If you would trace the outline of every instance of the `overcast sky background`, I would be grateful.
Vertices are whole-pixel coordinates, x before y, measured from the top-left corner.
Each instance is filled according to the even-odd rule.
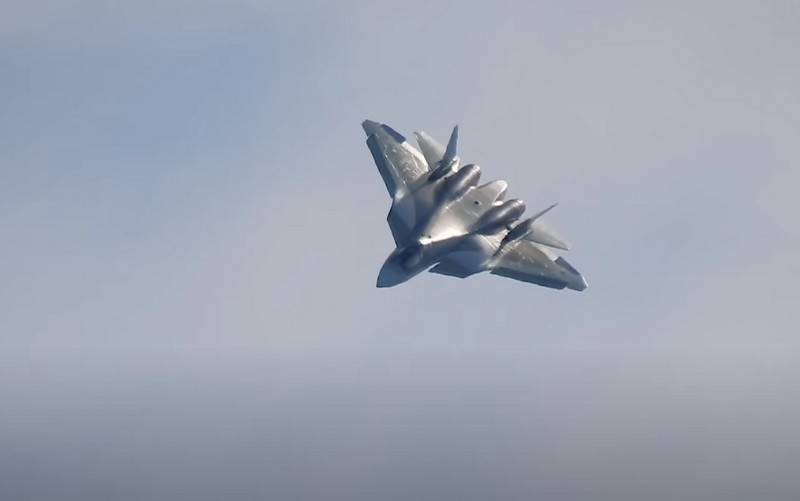
[[[127,2],[3,2],[0,38],[0,499],[17,500],[616,500],[795,500],[800,498],[800,344],[798,328],[800,135],[800,7],[796,1],[612,2],[543,1],[518,3],[157,1]],[[377,271],[393,245],[384,217],[390,204],[359,127],[364,118],[385,121],[407,135],[420,127],[444,141],[453,124],[461,124],[461,158],[482,165],[485,180],[504,178],[533,211],[559,201],[547,220],[574,243],[568,258],[589,280],[587,292],[555,291],[483,274],[463,281],[425,273],[396,289],[375,289]]]

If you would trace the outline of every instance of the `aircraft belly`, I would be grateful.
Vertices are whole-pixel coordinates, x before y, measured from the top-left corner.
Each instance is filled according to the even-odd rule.
[[[472,163],[459,170],[460,159],[456,151],[458,127],[454,128],[446,148],[422,131],[417,134],[419,149],[410,145],[405,137],[387,125],[365,119],[362,125],[367,136],[367,145],[393,202],[386,218],[397,246],[384,263],[376,283],[377,287],[392,287],[433,266],[431,272],[463,278],[482,271],[551,288],[583,290],[588,286],[581,273],[556,253],[554,249],[569,250],[569,245],[539,220],[553,205],[525,220],[520,220],[526,208],[519,199],[503,202],[508,185],[505,181],[497,180],[478,186],[481,169]]]

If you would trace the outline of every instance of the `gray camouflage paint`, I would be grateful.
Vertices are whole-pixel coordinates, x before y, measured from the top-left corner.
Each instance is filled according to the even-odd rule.
[[[458,127],[454,128],[446,149],[423,131],[415,132],[421,152],[408,143],[405,137],[387,125],[367,120],[361,124],[367,136],[367,144],[393,202],[387,218],[396,246],[379,271],[376,285],[381,288],[399,285],[431,267],[431,272],[462,278],[485,271],[499,275],[556,289],[568,288],[581,291],[587,287],[584,277],[563,259],[544,247],[568,248],[545,226],[535,226],[541,216],[552,209],[554,205],[519,223],[526,206],[520,199],[503,200],[507,187],[506,181],[493,181],[478,187],[481,171],[479,166],[472,164],[461,166],[457,153]]]

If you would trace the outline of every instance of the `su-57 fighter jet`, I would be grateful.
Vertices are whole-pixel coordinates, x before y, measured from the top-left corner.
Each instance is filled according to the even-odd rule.
[[[520,222],[526,207],[519,199],[504,200],[507,187],[506,181],[497,180],[478,186],[481,169],[475,164],[462,165],[457,154],[458,126],[454,130],[445,148],[424,132],[415,132],[419,150],[412,146],[403,136],[387,125],[367,120],[362,125],[367,135],[367,144],[392,200],[387,220],[397,247],[386,260],[378,275],[377,287],[390,287],[404,282],[423,271],[463,278],[483,271],[556,289],[584,290],[588,285],[582,275],[565,260],[556,254],[555,249],[568,250],[569,246],[540,220],[555,204]]]

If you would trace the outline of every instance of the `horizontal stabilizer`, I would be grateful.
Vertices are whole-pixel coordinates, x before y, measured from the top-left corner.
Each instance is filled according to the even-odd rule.
[[[525,238],[527,240],[550,247],[566,251],[570,250],[571,245],[563,240],[552,230],[540,221],[534,221],[531,231]]]
[[[417,131],[415,134],[419,147],[430,169],[434,169],[444,156],[445,152],[445,148],[427,133],[423,131]]]

